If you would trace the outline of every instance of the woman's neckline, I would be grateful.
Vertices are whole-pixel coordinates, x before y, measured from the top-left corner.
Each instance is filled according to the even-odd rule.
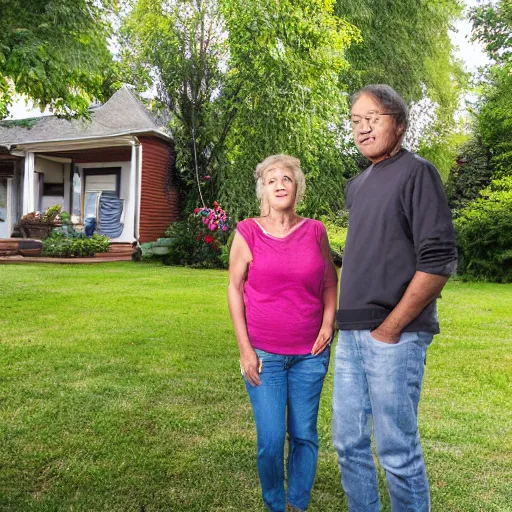
[[[261,224],[254,218],[250,219],[253,220],[256,224],[266,236],[279,240],[281,240],[285,239],[291,235],[309,219],[305,218],[304,218],[300,221],[294,226],[293,227],[290,232],[289,232],[283,236],[279,236],[273,235],[265,230]]]

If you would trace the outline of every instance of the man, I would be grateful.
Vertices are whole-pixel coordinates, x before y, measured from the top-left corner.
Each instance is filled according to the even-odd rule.
[[[388,85],[370,85],[357,92],[352,99],[351,121],[356,147],[371,162],[371,166],[346,184],[346,206],[349,211],[349,229],[344,253],[337,320],[340,331],[336,354],[333,406],[333,437],[350,512],[376,512],[380,510],[376,471],[371,450],[372,425],[378,459],[385,471],[393,512],[426,512],[430,510],[430,495],[417,427],[417,413],[427,348],[439,329],[436,308],[436,299],[456,266],[457,256],[451,215],[438,172],[432,164],[401,147],[408,120],[407,106],[402,98]]]

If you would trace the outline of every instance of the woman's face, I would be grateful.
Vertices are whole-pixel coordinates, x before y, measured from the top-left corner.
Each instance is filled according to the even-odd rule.
[[[280,211],[284,211],[295,208],[296,189],[297,189],[294,173],[287,168],[278,164],[265,171],[264,176],[264,196],[270,207],[275,210]]]

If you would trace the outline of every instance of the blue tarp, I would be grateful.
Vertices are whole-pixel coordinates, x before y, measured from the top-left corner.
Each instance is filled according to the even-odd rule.
[[[124,200],[119,198],[113,193],[102,192],[100,198],[99,206],[100,220],[97,231],[102,234],[107,236],[110,238],[118,238],[122,233],[124,226],[120,221],[124,205]]]

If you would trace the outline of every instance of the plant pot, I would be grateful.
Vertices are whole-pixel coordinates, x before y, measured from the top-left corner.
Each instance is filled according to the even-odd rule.
[[[56,227],[61,224],[41,222],[22,221],[18,224],[18,228],[24,238],[28,238],[41,240],[47,237],[51,233],[52,229]]]

